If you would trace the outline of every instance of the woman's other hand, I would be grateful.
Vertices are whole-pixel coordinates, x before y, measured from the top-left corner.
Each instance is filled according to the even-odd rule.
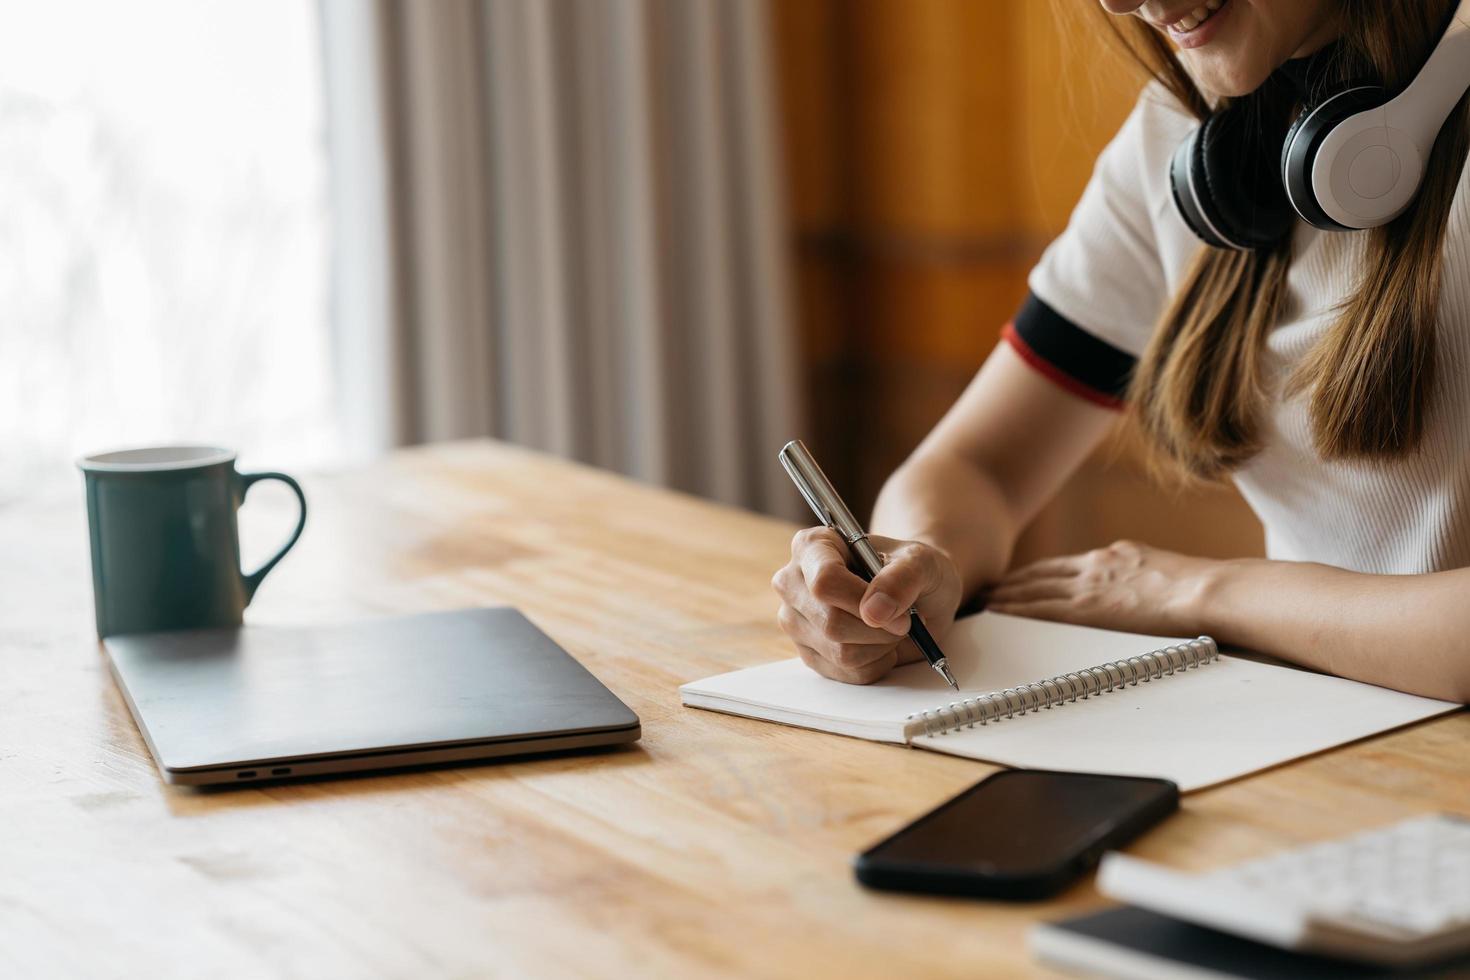
[[[826,677],[849,683],[868,684],[884,676],[896,665],[923,659],[918,649],[906,639],[909,628],[908,609],[916,608],[932,633],[940,638],[953,622],[961,598],[962,582],[953,562],[941,551],[926,544],[871,535],[869,541],[889,560],[870,584],[849,569],[847,546],[838,534],[827,528],[809,528],[796,534],[792,542],[792,559],[773,576],[772,585],[783,601],[777,620],[809,667]]]
[[[1201,611],[1221,562],[1178,554],[1128,540],[1082,554],[1045,559],[1009,572],[988,594],[986,609],[1002,613],[1130,632],[1164,635],[1192,635],[1201,632]]]

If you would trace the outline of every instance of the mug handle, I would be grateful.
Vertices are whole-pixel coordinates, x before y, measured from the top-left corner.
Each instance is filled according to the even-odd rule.
[[[291,476],[279,472],[239,473],[241,484],[240,498],[242,503],[250,487],[259,481],[276,480],[284,483],[296,494],[300,507],[298,520],[289,538],[281,548],[254,572],[242,575],[245,605],[249,604],[263,579],[296,543],[304,529],[307,508],[303,490]]]

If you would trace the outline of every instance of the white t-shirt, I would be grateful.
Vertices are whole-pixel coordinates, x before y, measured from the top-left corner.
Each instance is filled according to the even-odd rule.
[[[1234,481],[1265,526],[1267,550],[1272,558],[1320,562],[1363,572],[1418,573],[1470,565],[1470,167],[1461,178],[1446,231],[1438,330],[1438,372],[1425,438],[1416,455],[1378,463],[1325,461],[1314,451],[1305,396],[1282,398],[1283,381],[1334,319],[1334,307],[1350,293],[1369,233],[1321,231],[1299,221],[1294,234],[1285,313],[1267,340],[1266,373],[1277,394],[1262,452],[1234,474]],[[1159,85],[1150,85],[1110,145],[1105,149],[1064,233],[1049,246],[1030,278],[1031,293],[1073,325],[1135,358],[1141,354],[1163,309],[1179,285],[1199,243],[1175,211],[1168,180],[1170,156],[1195,123]]]

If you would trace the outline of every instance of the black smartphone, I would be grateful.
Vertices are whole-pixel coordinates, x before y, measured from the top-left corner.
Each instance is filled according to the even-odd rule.
[[[1122,846],[1178,808],[1178,785],[1164,779],[1034,770],[1007,770],[992,775],[861,853],[854,862],[857,879],[865,885],[882,889],[1014,899],[1040,899],[1055,894],[1094,866],[1104,851]]]

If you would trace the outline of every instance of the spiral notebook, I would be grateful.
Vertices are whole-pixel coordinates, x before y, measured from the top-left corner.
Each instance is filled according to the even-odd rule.
[[[892,742],[1008,766],[1165,777],[1189,792],[1452,710],[1460,706],[1282,665],[1218,653],[1213,640],[1146,636],[985,613],[958,621],[941,642],[963,691],[957,695],[923,662],[899,668],[870,687],[847,685],[821,678],[796,660],[781,661],[685,684],[680,690],[684,705],[877,741]]]

